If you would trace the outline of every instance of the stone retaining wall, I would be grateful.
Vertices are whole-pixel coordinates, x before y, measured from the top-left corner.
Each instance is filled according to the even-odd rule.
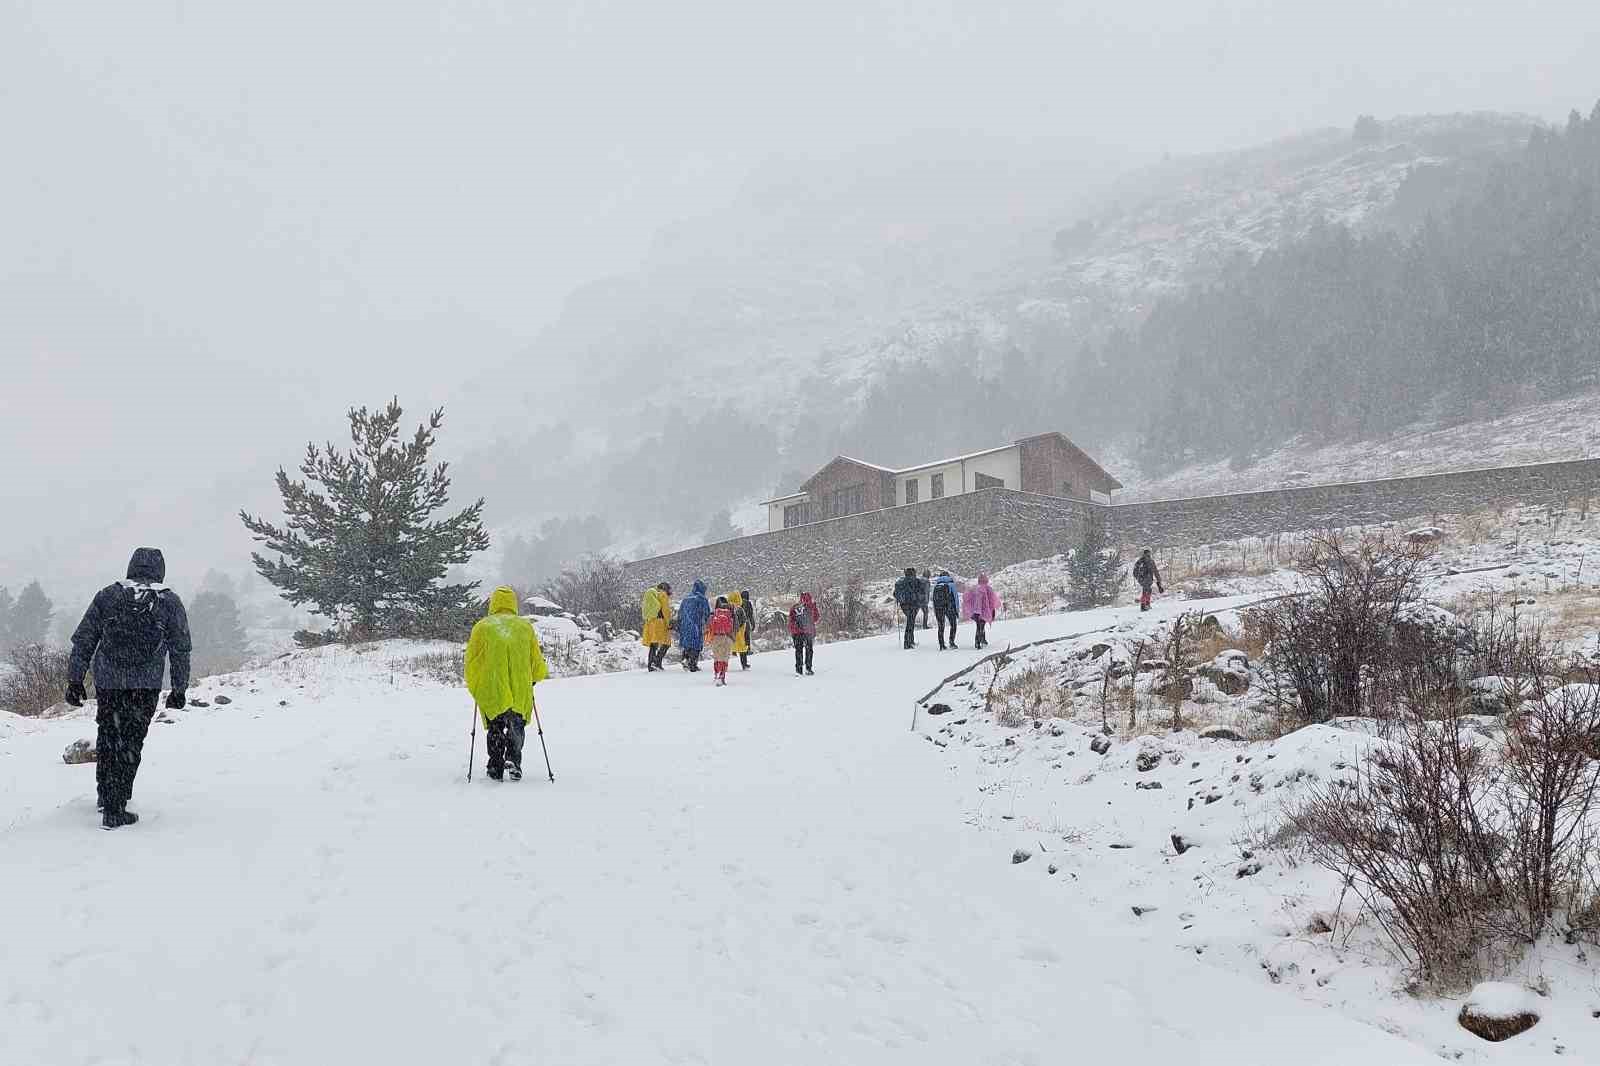
[[[943,567],[965,574],[994,570],[1016,562],[1053,555],[1081,537],[1088,516],[1101,508],[1093,503],[995,488],[750,536],[629,563],[626,570],[634,584],[646,585],[666,579],[681,596],[696,578],[704,578],[713,590],[749,588],[760,594],[783,591],[820,581],[830,583],[857,573],[870,578],[891,577],[907,565]]]
[[[1490,509],[1502,502],[1555,506],[1600,493],[1600,458],[1495,468],[1357,482],[1315,485],[1189,499],[1115,505],[1108,508],[1116,540],[1130,546],[1185,547],[1252,536],[1364,525],[1433,515],[1474,513]]]
[[[1121,505],[1107,505],[996,488],[736,539],[626,564],[631,582],[642,586],[666,579],[680,596],[698,576],[716,590],[747,588],[765,594],[856,575],[887,579],[907,565],[944,567],[965,575],[1059,554],[1077,542],[1091,516],[1103,518],[1114,541],[1132,547],[1174,548],[1277,533],[1364,525],[1441,514],[1473,513],[1507,502],[1558,506],[1600,494],[1600,459],[1581,460]]]

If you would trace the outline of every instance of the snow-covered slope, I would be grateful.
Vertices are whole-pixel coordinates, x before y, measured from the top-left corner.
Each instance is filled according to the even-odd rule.
[[[1434,1061],[1430,1052],[1135,934],[1122,906],[1084,897],[1010,859],[1010,839],[967,824],[976,794],[908,729],[912,698],[974,653],[902,652],[889,637],[819,649],[817,677],[799,680],[772,654],[716,691],[707,675],[630,673],[541,684],[539,700],[557,780],[547,783],[533,735],[523,783],[463,782],[470,711],[461,691],[396,668],[405,654],[308,653],[198,687],[203,706],[154,727],[133,802],[145,820],[113,835],[95,829],[90,766],[62,766],[60,748],[93,728],[88,716],[41,722],[7,718],[0,746],[0,1037],[6,1062],[159,1064],[384,1062],[730,1063],[1037,1062],[1400,1064]],[[1114,623],[1107,611],[1007,623],[1008,641]]]

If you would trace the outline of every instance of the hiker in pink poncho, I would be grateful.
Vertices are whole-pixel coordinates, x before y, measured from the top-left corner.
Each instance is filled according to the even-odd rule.
[[[980,574],[975,585],[963,592],[961,605],[965,615],[975,623],[976,629],[975,648],[982,648],[987,646],[986,626],[994,621],[1001,608],[1001,598],[990,584],[987,574]]]

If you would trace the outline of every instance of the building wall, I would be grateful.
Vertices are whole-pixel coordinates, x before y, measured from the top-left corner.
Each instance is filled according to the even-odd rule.
[[[1054,436],[1045,436],[1020,442],[1020,479],[1017,487],[1027,492],[1049,495],[1060,495],[1087,500],[1101,476],[1085,457]],[[1071,491],[1065,489],[1070,483]]]
[[[915,480],[918,485],[918,502],[924,502],[932,499],[932,477],[937,474],[942,474],[944,478],[944,493],[946,497],[962,493],[962,469],[959,463],[932,467],[897,477],[897,500],[903,507],[907,498],[905,482]]]
[[[981,473],[1004,480],[1004,488],[1015,491],[1022,488],[1022,471],[1020,449],[1014,446],[965,461],[966,491],[977,491],[976,474]]]
[[[884,506],[886,484],[892,486],[893,478],[876,469],[857,465],[850,462],[835,460],[818,473],[804,488],[810,497],[810,504],[818,516],[827,515],[832,504],[834,491],[859,483],[865,487],[865,510],[874,510]]]
[[[663,579],[686,588],[698,576],[716,588],[749,587],[759,594],[856,575],[889,577],[906,565],[944,567],[965,575],[1062,553],[1079,540],[1088,520],[1105,521],[1114,542],[1131,547],[1180,547],[1275,533],[1426,519],[1433,515],[1472,513],[1506,502],[1557,506],[1600,497],[1600,458],[1574,461],[1146,503],[1108,505],[1001,489],[956,495],[743,538],[627,564],[631,579],[642,587]]]

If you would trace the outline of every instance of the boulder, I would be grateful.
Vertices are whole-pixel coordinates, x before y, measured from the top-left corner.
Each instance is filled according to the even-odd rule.
[[[87,739],[79,739],[69,744],[64,751],[62,757],[64,763],[70,765],[97,762],[97,752],[94,741]]]
[[[1108,736],[1101,735],[1093,738],[1090,743],[1090,750],[1096,754],[1104,756],[1110,751],[1112,744],[1111,740]]]
[[[1407,542],[1415,545],[1432,544],[1438,543],[1444,538],[1445,532],[1442,528],[1435,526],[1424,526],[1406,532],[1403,536]]]
[[[1464,1029],[1489,1042],[1501,1042],[1533,1028],[1540,1020],[1537,1002],[1533,994],[1516,985],[1500,982],[1483,982],[1474,987],[1458,1014],[1458,1022]]]
[[[1202,739],[1219,740],[1223,741],[1242,742],[1247,739],[1243,736],[1230,728],[1220,727],[1207,730],[1200,734]]]
[[[1153,750],[1143,750],[1137,754],[1135,763],[1137,771],[1143,773],[1154,769],[1161,763],[1161,752]]]
[[[942,703],[937,703],[928,707],[927,712],[930,716],[936,716],[951,713],[953,709],[949,705]]]
[[[1188,698],[1194,694],[1194,682],[1192,677],[1186,675],[1176,676],[1169,673],[1151,686],[1150,690],[1153,695],[1163,698]]]
[[[1011,860],[1012,864],[1020,864],[1028,861],[1032,857],[1030,852],[1024,849],[1019,848],[1014,850]]]

